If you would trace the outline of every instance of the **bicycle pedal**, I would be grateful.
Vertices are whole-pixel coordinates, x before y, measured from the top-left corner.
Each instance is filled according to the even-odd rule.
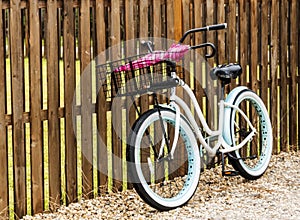
[[[222,172],[222,176],[231,176],[231,177],[239,175],[239,172],[234,170],[227,170]]]
[[[224,155],[225,157],[224,153],[221,152],[222,164],[222,176],[235,176],[239,175],[239,172],[235,170],[225,170],[225,162]]]

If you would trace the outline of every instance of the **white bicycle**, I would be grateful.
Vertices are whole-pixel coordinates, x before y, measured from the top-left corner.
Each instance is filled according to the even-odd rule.
[[[243,86],[235,87],[224,100],[224,87],[234,78],[238,77],[243,72],[239,64],[233,64],[218,66],[211,71],[211,77],[221,80],[222,94],[219,103],[218,130],[211,130],[191,89],[184,81],[177,76],[175,63],[169,60],[176,60],[180,46],[161,55],[152,51],[150,43],[146,42],[151,53],[145,57],[134,60],[122,65],[118,68],[112,67],[104,69],[112,74],[109,82],[116,82],[111,87],[111,92],[117,88],[116,93],[130,95],[140,94],[170,88],[170,103],[162,105],[157,101],[157,96],[154,95],[155,104],[154,108],[144,113],[136,120],[127,141],[127,152],[128,168],[134,188],[143,200],[151,206],[159,210],[169,210],[186,204],[191,198],[195,192],[198,184],[201,168],[200,154],[205,150],[210,156],[222,155],[222,175],[240,175],[247,179],[253,180],[262,176],[268,167],[272,152],[272,129],[267,110],[262,100],[254,92]],[[195,109],[195,114],[198,118],[202,126],[198,125],[194,116],[185,101],[176,94],[176,87],[181,87],[186,91]],[[185,33],[180,41],[180,45],[189,34],[208,30],[218,30],[226,28],[226,24],[219,24],[202,28],[192,29]],[[213,54],[207,55],[212,57],[216,49],[212,43],[205,43],[195,46],[189,46],[188,49],[194,49],[209,46],[213,49]],[[233,171],[224,169],[224,159],[226,155],[234,169]],[[117,75],[121,73],[125,74],[123,78]],[[126,80],[126,86],[119,83]],[[184,115],[180,110],[184,110]]]

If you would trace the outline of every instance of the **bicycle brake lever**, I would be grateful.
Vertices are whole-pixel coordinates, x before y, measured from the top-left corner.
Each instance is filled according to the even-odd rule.
[[[216,53],[216,48],[214,44],[212,43],[205,43],[201,44],[189,47],[192,49],[196,49],[204,47],[211,47],[212,51],[210,54],[206,54],[205,57],[205,58],[209,58],[213,57]]]

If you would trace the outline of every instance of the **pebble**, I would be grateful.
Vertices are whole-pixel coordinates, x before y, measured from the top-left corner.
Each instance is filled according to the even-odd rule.
[[[134,190],[129,190],[122,192],[106,194],[91,200],[85,200],[65,206],[61,206],[56,212],[50,213],[37,214],[33,216],[25,216],[23,220],[54,219],[60,220],[103,219],[172,219],[205,219],[209,220],[238,219],[300,219],[300,151],[296,152],[283,152],[277,155],[273,155],[268,169],[264,175],[259,179],[254,181],[248,181],[239,176],[227,178],[221,177],[221,166],[202,172],[197,190],[194,196],[185,206],[166,212],[160,212],[150,207],[141,200]]]

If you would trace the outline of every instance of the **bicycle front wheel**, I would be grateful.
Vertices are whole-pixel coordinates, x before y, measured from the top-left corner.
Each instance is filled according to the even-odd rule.
[[[269,164],[272,152],[272,129],[268,113],[262,100],[251,90],[244,90],[236,97],[233,104],[243,111],[257,132],[253,138],[245,146],[238,150],[230,153],[233,157],[229,158],[232,165],[244,178],[252,180],[257,179],[263,175]],[[233,108],[231,115],[231,134],[233,146],[236,146],[248,136],[252,130],[247,122],[240,112],[234,109]]]
[[[200,173],[200,162],[199,151],[194,133],[185,118],[182,115],[180,119],[179,136],[173,156],[170,152],[172,151],[175,133],[175,112],[170,109],[160,107],[160,111],[156,108],[145,113],[137,120],[129,137],[127,156],[129,173],[135,189],[142,199],[151,206],[159,210],[164,211],[169,210],[184,205],[193,196],[198,184]]]

